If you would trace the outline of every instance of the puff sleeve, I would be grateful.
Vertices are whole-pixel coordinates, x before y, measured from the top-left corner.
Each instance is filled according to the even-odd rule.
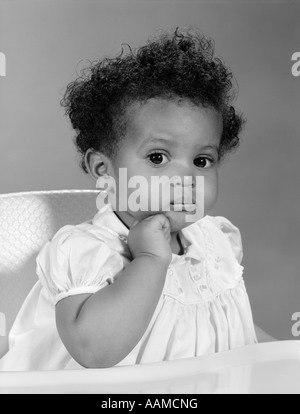
[[[225,217],[217,216],[215,217],[209,217],[218,228],[222,231],[223,235],[227,238],[232,249],[234,255],[239,264],[241,264],[243,257],[243,248],[241,234],[239,229],[235,226],[227,219]]]
[[[37,274],[43,286],[47,290],[54,305],[64,298],[78,294],[89,293],[94,293],[104,287],[111,283],[114,277],[122,268],[122,258],[102,240],[92,233],[80,229],[75,226],[65,226],[55,235],[53,239],[44,246],[37,257]]]

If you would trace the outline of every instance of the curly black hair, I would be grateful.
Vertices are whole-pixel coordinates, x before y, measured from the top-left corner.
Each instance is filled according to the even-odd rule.
[[[144,102],[152,98],[162,98],[170,100],[183,100],[199,106],[214,107],[223,117],[223,129],[219,152],[220,159],[228,152],[236,148],[240,143],[239,135],[244,122],[242,115],[237,113],[231,104],[235,96],[236,90],[233,85],[233,77],[231,72],[220,59],[214,57],[214,41],[195,31],[180,32],[177,28],[175,32],[162,34],[151,40],[144,46],[134,51],[129,46],[126,54],[122,48],[122,53],[114,58],[105,58],[95,63],[83,71],[81,77],[69,84],[61,104],[65,109],[76,132],[75,142],[81,155],[81,167],[88,172],[83,158],[88,149],[92,149],[102,152],[111,158],[117,153],[120,143],[126,132],[126,110],[131,103],[138,102]]]

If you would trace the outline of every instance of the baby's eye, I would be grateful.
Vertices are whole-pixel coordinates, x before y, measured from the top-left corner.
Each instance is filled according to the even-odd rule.
[[[206,169],[211,167],[214,163],[214,161],[206,157],[200,157],[194,160],[194,164],[196,167]]]
[[[150,162],[156,165],[161,165],[165,164],[168,160],[166,155],[160,152],[156,152],[156,153],[149,154],[147,158],[151,161]]]

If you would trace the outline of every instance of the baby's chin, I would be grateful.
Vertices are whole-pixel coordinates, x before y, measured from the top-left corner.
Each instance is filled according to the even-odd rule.
[[[158,212],[145,213],[144,212],[143,217],[136,217],[137,220],[140,221],[143,219],[152,215],[163,214],[167,217],[170,223],[171,234],[172,233],[177,232],[189,226],[194,222],[198,220],[196,220],[188,222],[187,217],[188,213],[186,212],[163,211],[162,211],[156,211]],[[195,216],[190,214],[188,214],[192,217]]]
[[[170,222],[171,232],[177,232],[189,226],[194,223],[194,222],[199,220],[199,217],[195,218],[197,217],[193,214],[190,214],[184,211],[185,212],[165,211],[156,211],[154,212],[133,213],[132,215],[135,220],[141,221],[147,217],[159,214],[163,214],[167,217]],[[190,216],[192,219],[192,221],[187,221],[187,216]]]
[[[170,211],[163,213],[169,219],[171,228],[171,232],[177,232],[193,224],[193,222],[188,222],[186,218],[187,218],[187,213],[185,212],[177,212]],[[193,217],[193,214],[189,216]]]

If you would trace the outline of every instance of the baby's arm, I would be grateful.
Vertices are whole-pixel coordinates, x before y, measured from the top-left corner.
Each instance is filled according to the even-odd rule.
[[[88,294],[74,296],[61,300],[56,307],[56,318],[58,331],[64,344],[71,355],[78,363],[89,368],[112,367],[125,358],[140,340],[150,322],[162,292],[168,267],[172,256],[169,243],[170,233],[169,222],[164,215],[156,215],[137,224],[129,233],[128,244],[134,259],[117,278],[113,284],[104,288],[92,295]]]

